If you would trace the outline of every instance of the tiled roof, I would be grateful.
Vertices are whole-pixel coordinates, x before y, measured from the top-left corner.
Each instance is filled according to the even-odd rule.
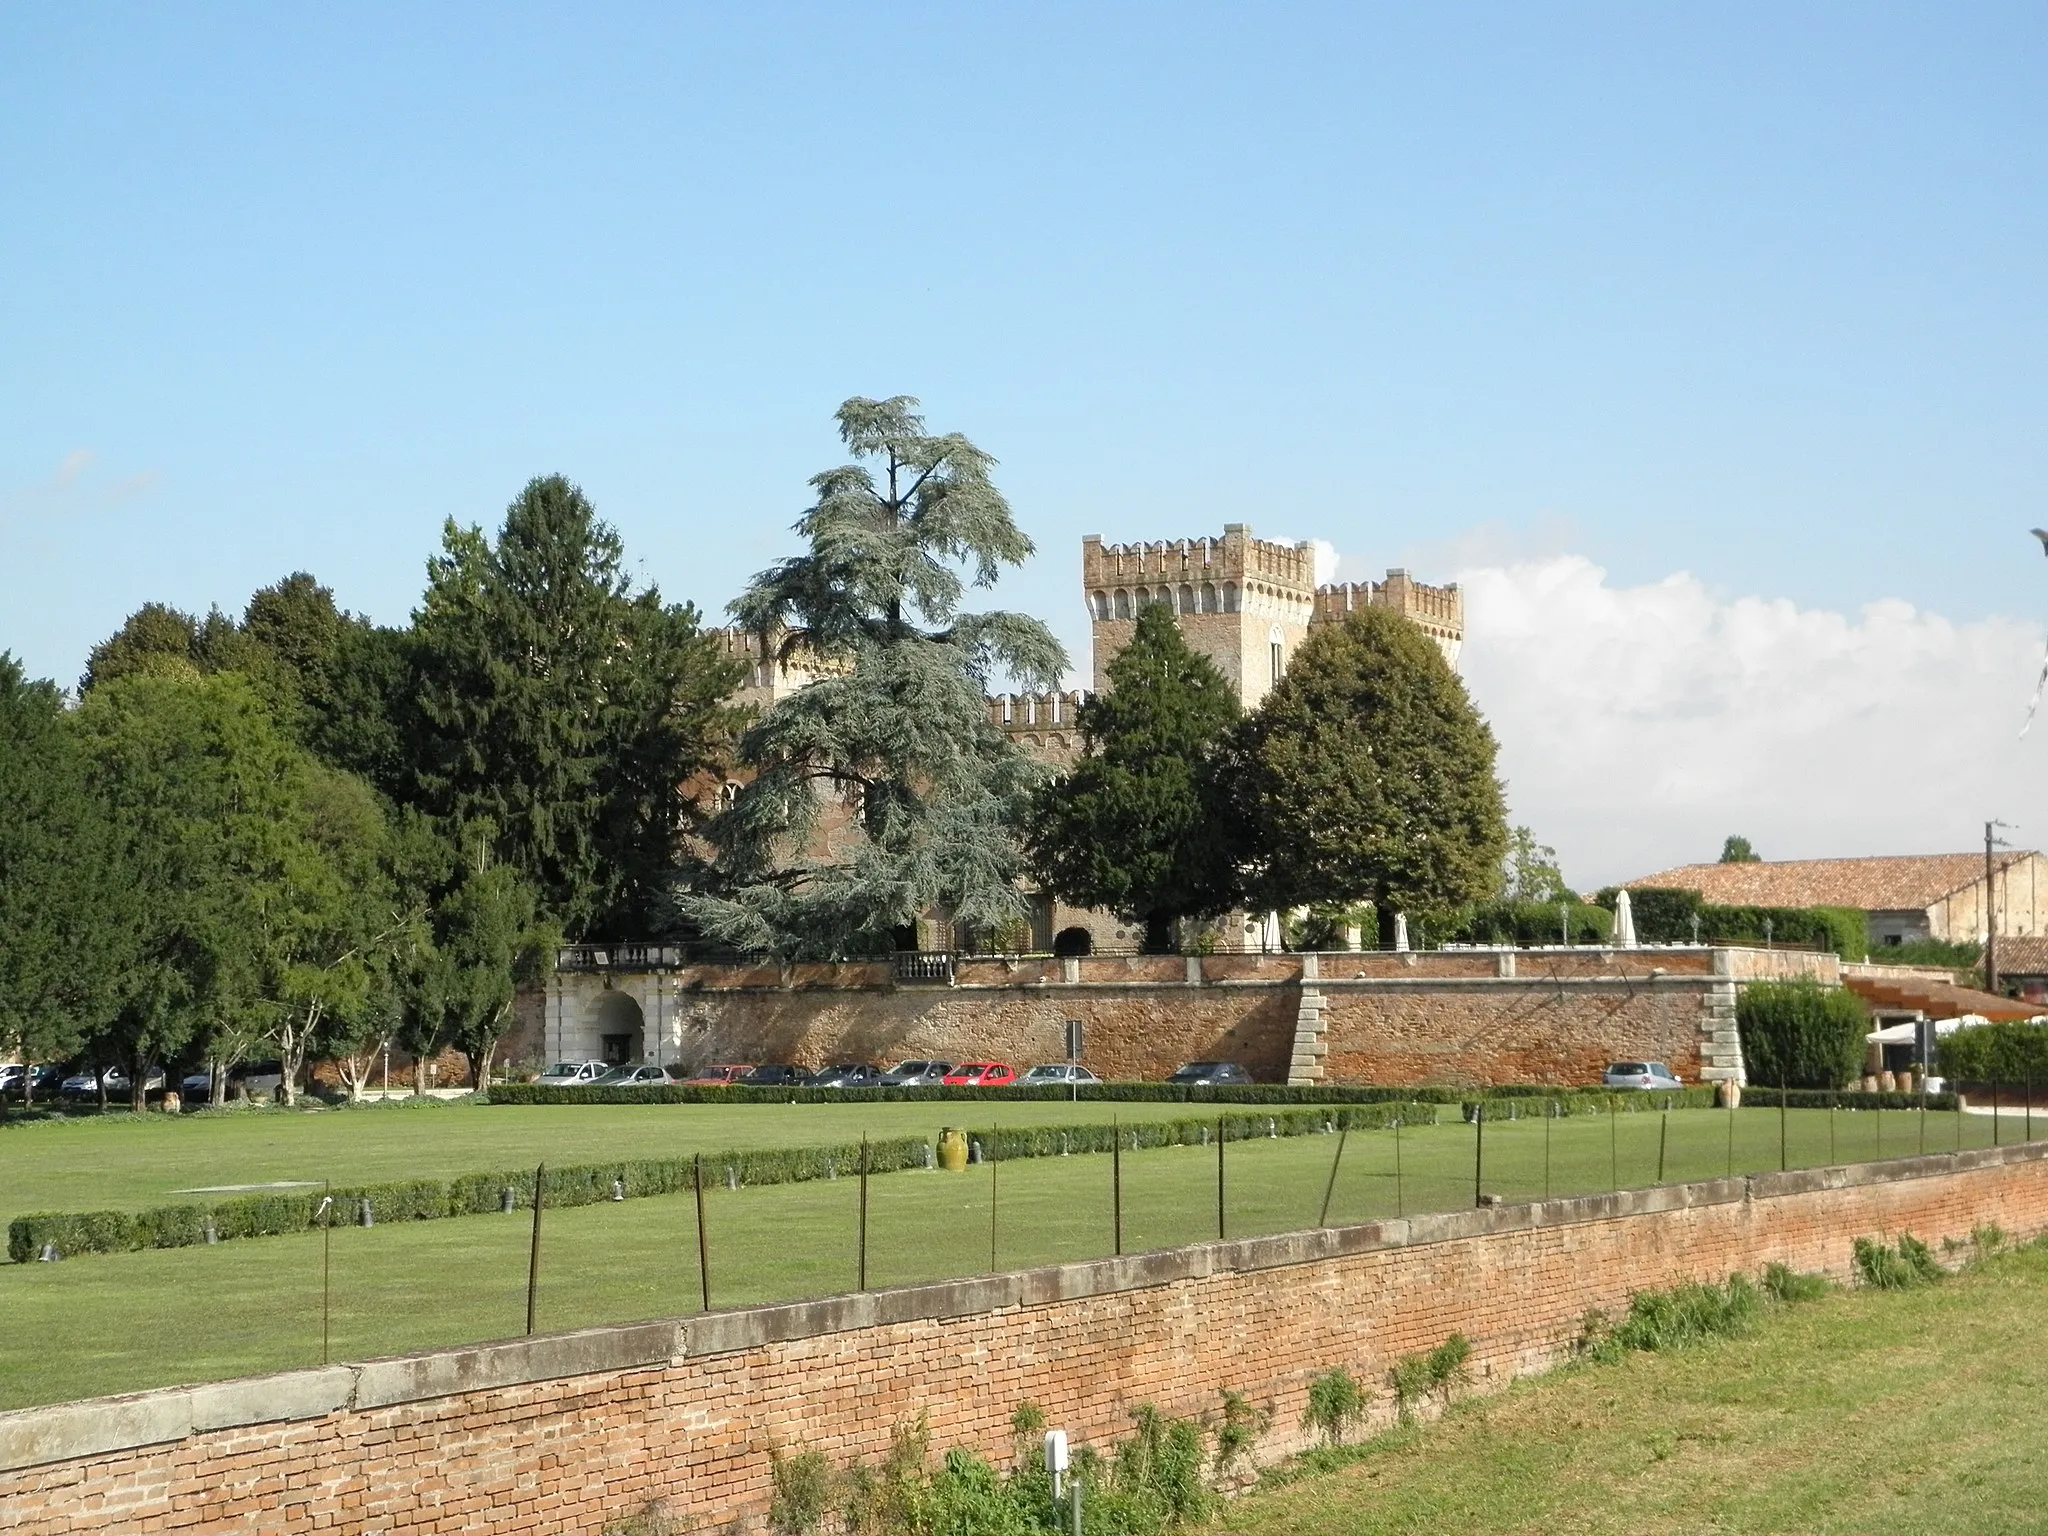
[[[1921,910],[1984,877],[1982,854],[1934,855],[1688,865],[1628,882],[1632,888],[1690,889],[1712,905],[1795,907],[1832,906],[1859,908],[1866,911]],[[2027,851],[2007,851],[1998,856],[2000,869],[2035,856]]]
[[[2010,937],[2000,936],[1996,946],[1996,964],[2001,976],[2048,976],[2048,937]]]
[[[1994,1022],[2025,1021],[2042,1012],[2039,1004],[2005,998],[1973,989],[1926,981],[1869,977],[1852,974],[1844,976],[1843,985],[1872,1007],[1892,1010],[1911,1009],[1935,1018],[1951,1018],[1974,1013]]]

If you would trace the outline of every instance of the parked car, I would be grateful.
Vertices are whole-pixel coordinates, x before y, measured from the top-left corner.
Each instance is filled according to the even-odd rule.
[[[1610,1089],[1668,1091],[1683,1088],[1683,1083],[1667,1064],[1659,1062],[1623,1061],[1609,1064],[1604,1075],[1604,1086]]]
[[[713,1064],[701,1068],[683,1079],[682,1086],[691,1087],[729,1087],[741,1082],[756,1069],[752,1064]]]
[[[882,1085],[890,1087],[919,1088],[940,1086],[953,1066],[949,1062],[919,1059],[900,1062],[882,1076]]]
[[[944,1086],[993,1088],[1015,1086],[1018,1074],[1010,1064],[998,1062],[971,1062],[958,1065],[942,1079]]]
[[[1020,1080],[1020,1086],[1032,1087],[1045,1086],[1099,1085],[1103,1080],[1086,1067],[1071,1063],[1033,1065]]]
[[[641,1063],[618,1066],[590,1084],[590,1087],[672,1086],[675,1080],[667,1068],[659,1065]]]
[[[740,1081],[742,1086],[762,1088],[776,1088],[799,1087],[807,1085],[810,1074],[805,1068],[789,1064],[763,1064],[757,1066]]]
[[[67,1098],[85,1099],[98,1097],[103,1082],[106,1096],[110,1099],[127,1099],[131,1093],[131,1080],[123,1068],[106,1066],[97,1073],[88,1069],[63,1079],[59,1090]],[[166,1079],[162,1070],[153,1070],[146,1079],[144,1089],[146,1095],[162,1092]]]
[[[1231,1086],[1250,1086],[1254,1080],[1241,1065],[1231,1062],[1199,1061],[1185,1064],[1178,1068],[1168,1081],[1173,1085],[1210,1087]]]
[[[60,1067],[48,1065],[31,1065],[12,1064],[0,1068],[0,1093],[10,1098],[21,1099],[30,1091],[38,1101],[58,1095],[65,1074]]]
[[[610,1064],[597,1060],[561,1061],[551,1066],[535,1080],[537,1086],[552,1088],[580,1087],[593,1085],[611,1070]]]
[[[839,1089],[876,1087],[881,1085],[882,1069],[875,1064],[841,1064],[824,1068],[807,1078],[805,1085],[814,1088]]]
[[[232,1100],[244,1093],[252,1099],[267,1100],[274,1097],[282,1081],[282,1065],[276,1062],[239,1063],[228,1071],[223,1097]],[[211,1104],[212,1080],[209,1069],[199,1068],[181,1077],[179,1092],[186,1105],[196,1107]]]

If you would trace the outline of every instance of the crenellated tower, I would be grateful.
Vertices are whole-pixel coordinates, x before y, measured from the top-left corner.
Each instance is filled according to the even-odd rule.
[[[1221,538],[1111,545],[1092,535],[1083,540],[1083,589],[1092,624],[1094,689],[1106,689],[1108,664],[1130,640],[1138,610],[1148,604],[1169,604],[1191,648],[1208,657],[1234,686],[1244,707],[1254,708],[1280,677],[1313,623],[1340,621],[1356,607],[1392,607],[1430,634],[1454,666],[1462,640],[1462,596],[1456,586],[1432,587],[1413,581],[1405,571],[1389,570],[1386,581],[1317,586],[1312,543],[1286,544],[1256,539],[1247,524],[1226,524]]]

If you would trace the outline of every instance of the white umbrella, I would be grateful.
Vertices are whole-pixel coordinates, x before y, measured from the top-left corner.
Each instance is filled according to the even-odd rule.
[[[1396,912],[1393,949],[1398,952],[1405,952],[1410,950],[1407,920],[1405,912]]]
[[[1631,901],[1628,891],[1624,889],[1617,893],[1615,912],[1613,941],[1616,947],[1632,949],[1639,946],[1633,919]]]

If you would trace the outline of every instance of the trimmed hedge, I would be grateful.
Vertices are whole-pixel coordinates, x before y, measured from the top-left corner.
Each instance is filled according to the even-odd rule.
[[[1559,944],[1568,928],[1571,943],[1581,945],[1605,944],[1612,940],[1614,918],[1611,910],[1592,903],[1499,900],[1459,909],[1442,935],[1443,941],[1489,945],[1545,946]]]
[[[1395,1124],[1435,1124],[1439,1104],[1413,1100],[1321,1109],[1283,1109],[1271,1114],[1233,1115],[1109,1124],[968,1130],[969,1140],[1000,1160],[1108,1152],[1118,1140],[1125,1151],[1176,1146],[1209,1145],[1219,1132],[1226,1142],[1319,1134],[1344,1129],[1380,1129]]]
[[[1785,908],[1704,904],[1696,891],[1678,889],[1630,889],[1633,916],[1638,937],[1646,943],[1686,943],[1694,938],[1693,918],[1697,917],[1700,942],[1748,945],[1817,945],[1852,961],[1863,961],[1870,951],[1867,914],[1856,908]],[[1606,888],[1596,898],[1603,907],[1613,908],[1616,888]]]
[[[1784,1107],[1789,1109],[1918,1110],[1923,1100],[1918,1092],[1865,1092],[1858,1090],[1835,1091],[1806,1089],[1788,1089],[1783,1093]],[[1743,1089],[1742,1103],[1745,1108],[1778,1108],[1782,1094],[1775,1087],[1748,1086]],[[1955,1092],[1928,1093],[1925,1102],[1928,1110],[1951,1111],[1956,1108]]]
[[[317,1230],[319,1205],[328,1192],[310,1190],[127,1211],[28,1214],[10,1222],[8,1256],[16,1263],[32,1261],[48,1243],[64,1256],[204,1244],[209,1221],[219,1241]],[[526,1170],[470,1173],[447,1180],[416,1180],[332,1188],[335,1225],[355,1224],[364,1199],[378,1222],[421,1220],[498,1212],[507,1189],[521,1206],[532,1208],[534,1171]],[[544,1187],[548,1205],[584,1205],[612,1199],[614,1181],[622,1182],[626,1198],[675,1193],[692,1188],[693,1158],[629,1160],[548,1168]],[[861,1146],[847,1145],[706,1153],[702,1159],[708,1178],[747,1185],[799,1182],[858,1171]],[[917,1136],[868,1143],[869,1170],[882,1173],[925,1165],[930,1143]]]
[[[1834,1090],[1859,1075],[1865,1058],[1868,1020],[1861,1002],[1851,992],[1804,981],[1754,983],[1742,990],[1737,1005],[1737,1020],[1743,1054],[1751,1078],[1762,1085]]]
[[[2048,1025],[2028,1022],[2006,1022],[1960,1028],[1937,1042],[1937,1053],[1941,1074],[1960,1083],[2019,1085],[2031,1080],[2037,1084],[2048,1085]]]
[[[1554,1092],[1534,1095],[1502,1093],[1464,1102],[1463,1118],[1470,1123],[1483,1105],[1488,1121],[1549,1117],[1560,1118],[1608,1113],[1609,1109],[1627,1113],[1653,1112],[1666,1109],[1709,1108],[1715,1107],[1715,1089],[1708,1087],[1696,1087],[1660,1092],[1644,1090],[1595,1090]]]

